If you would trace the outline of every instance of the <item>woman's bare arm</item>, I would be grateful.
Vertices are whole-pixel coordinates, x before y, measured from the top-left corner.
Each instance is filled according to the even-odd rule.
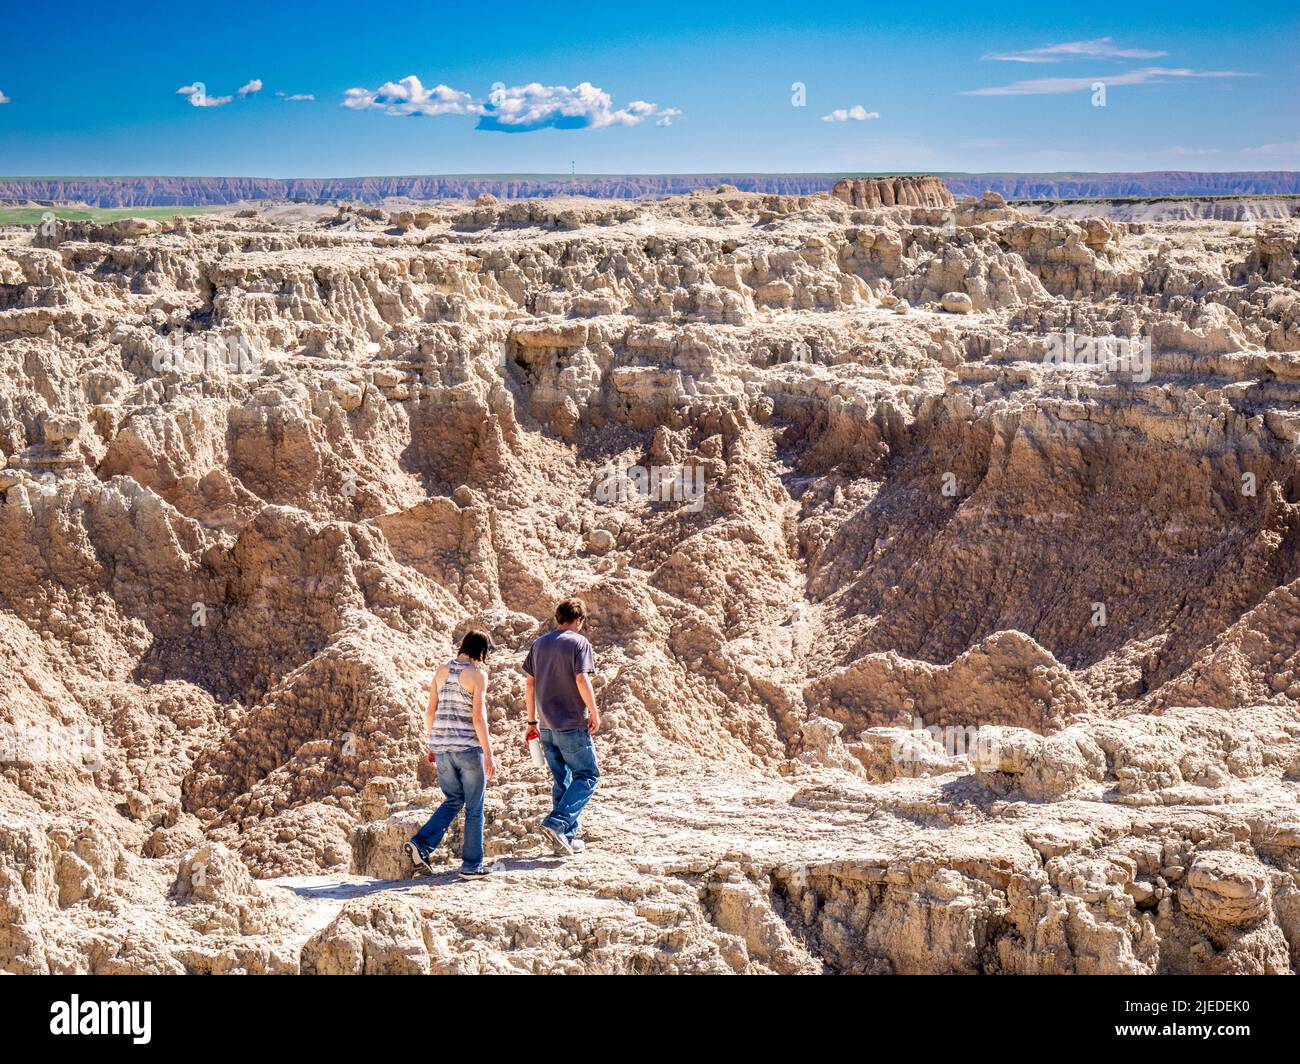
[[[432,731],[437,709],[438,691],[446,679],[449,669],[445,665],[438,669],[432,682],[425,716],[426,724],[425,734],[426,738]]]
[[[486,673],[477,668],[473,670],[472,707],[472,717],[475,733],[484,752],[486,777],[490,780],[494,778],[496,769],[487,721],[485,700],[487,681]],[[464,678],[471,670],[466,670],[461,674]]]

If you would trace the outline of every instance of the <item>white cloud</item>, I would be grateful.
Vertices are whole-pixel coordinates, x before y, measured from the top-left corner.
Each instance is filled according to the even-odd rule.
[[[342,105],[355,109],[378,109],[389,115],[420,115],[433,116],[449,114],[463,115],[480,113],[470,94],[458,91],[442,84],[426,89],[418,77],[411,75],[394,82],[387,82],[375,89],[351,88],[346,91]]]
[[[196,82],[190,85],[183,86],[176,91],[177,94],[186,96],[191,106],[200,107],[216,107],[223,106],[232,102],[233,96],[211,96],[207,94],[206,87],[203,82]]]
[[[594,129],[617,125],[633,126],[652,118],[659,125],[670,125],[682,113],[676,108],[661,108],[654,103],[636,100],[617,110],[609,93],[585,81],[573,87],[544,85],[535,82],[522,86],[506,87],[498,84],[483,103],[477,129],[503,132],[527,132],[545,128],[568,129]]]
[[[1018,96],[1056,94],[1088,90],[1097,82],[1104,82],[1107,87],[1120,85],[1159,84],[1175,79],[1190,78],[1228,78],[1249,77],[1254,75],[1237,71],[1200,71],[1188,68],[1147,67],[1120,74],[1079,77],[1061,77],[1024,80],[1007,85],[965,91],[964,96]]]
[[[237,90],[238,97],[243,98],[261,91],[263,87],[263,83],[261,79],[256,78],[251,80]]]
[[[316,101],[315,95],[311,93],[299,93],[289,94],[282,91],[277,91],[276,96],[284,99],[289,102]]]
[[[6,104],[12,102],[10,98],[5,95],[3,91],[0,91],[0,105]]]
[[[1177,145],[1169,149],[1171,154],[1182,156],[1199,156],[1220,154],[1220,149],[1214,148],[1194,148]]]
[[[1300,155],[1300,140],[1297,141],[1259,145],[1243,149],[1243,153],[1255,155]]]
[[[986,54],[980,58],[986,60],[1031,63],[1052,63],[1080,59],[1109,58],[1141,59],[1158,58],[1168,55],[1167,51],[1123,48],[1116,45],[1110,36],[1088,40],[1058,43],[1024,51]]]
[[[359,87],[346,90],[342,105],[354,109],[377,109],[389,115],[468,115],[478,117],[477,129],[502,132],[528,132],[546,128],[565,129],[594,129],[617,125],[634,126],[650,119],[658,126],[671,126],[683,114],[678,108],[662,108],[651,102],[636,100],[616,109],[610,94],[586,81],[573,87],[544,85],[536,82],[510,88],[498,82],[483,100],[475,100],[471,94],[440,84],[429,89],[413,74],[394,82],[388,82],[373,90]]]
[[[861,104],[856,104],[848,108],[835,109],[828,114],[821,116],[821,120],[827,122],[864,121],[879,118],[879,113],[874,111],[868,112]]]

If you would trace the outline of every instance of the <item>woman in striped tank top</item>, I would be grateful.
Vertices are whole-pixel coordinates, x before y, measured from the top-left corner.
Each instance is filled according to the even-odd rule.
[[[413,864],[432,873],[429,857],[463,806],[466,814],[460,876],[473,879],[490,873],[490,868],[483,863],[483,824],[486,781],[494,778],[496,769],[486,720],[485,697],[487,678],[484,663],[493,643],[484,632],[470,630],[463,638],[456,658],[436,670],[425,718],[429,752],[436,760],[439,784],[446,798],[423,827],[404,847]]]

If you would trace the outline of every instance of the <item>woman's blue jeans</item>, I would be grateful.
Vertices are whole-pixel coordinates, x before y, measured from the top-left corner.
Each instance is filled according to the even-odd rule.
[[[449,826],[463,807],[465,811],[464,837],[461,856],[463,870],[476,871],[482,866],[485,783],[484,756],[481,748],[473,747],[457,750],[441,750],[436,752],[438,781],[446,798],[412,840],[426,858],[441,842]]]

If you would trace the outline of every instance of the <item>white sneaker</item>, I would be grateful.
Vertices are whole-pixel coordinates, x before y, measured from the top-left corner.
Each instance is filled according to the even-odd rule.
[[[562,856],[569,856],[574,853],[574,849],[570,841],[548,825],[542,823],[541,831],[550,843],[555,854]]]

